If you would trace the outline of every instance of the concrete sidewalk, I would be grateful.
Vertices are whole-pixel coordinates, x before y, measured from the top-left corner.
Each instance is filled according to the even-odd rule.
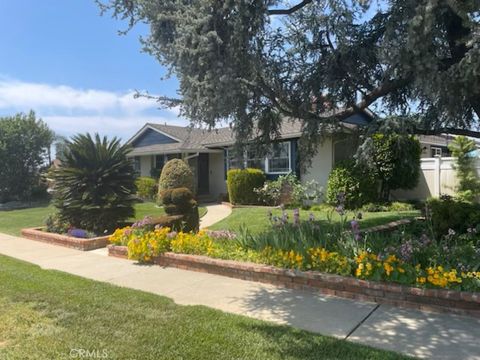
[[[229,312],[288,325],[322,334],[420,357],[436,359],[480,359],[480,319],[415,311],[321,295],[313,291],[290,290],[269,285],[214,275],[156,266],[141,266],[127,260],[105,257],[103,251],[84,252],[6,235],[0,234],[0,253],[36,264],[46,269],[55,269],[92,279],[141,290],[169,297],[179,304],[203,305]]]

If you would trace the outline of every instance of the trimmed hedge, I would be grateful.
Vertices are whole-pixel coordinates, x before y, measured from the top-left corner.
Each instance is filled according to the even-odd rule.
[[[172,159],[166,163],[162,170],[159,181],[159,196],[164,191],[170,189],[181,188],[185,188],[189,189],[194,194],[194,177],[192,171],[186,162],[180,159]]]
[[[137,190],[137,196],[142,199],[147,200],[153,200],[156,198],[157,192],[157,183],[153,178],[147,177],[140,177],[136,179],[135,183]]]
[[[232,204],[240,204],[247,205],[260,204],[259,195],[255,193],[254,189],[262,187],[265,181],[265,176],[263,172],[257,169],[248,168],[246,169],[233,169],[228,171],[227,176],[227,186],[229,195],[229,199]]]

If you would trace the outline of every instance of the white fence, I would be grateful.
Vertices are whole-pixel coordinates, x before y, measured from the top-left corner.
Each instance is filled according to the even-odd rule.
[[[454,158],[450,157],[440,158],[442,157],[437,157],[433,158],[425,158],[421,159],[421,171],[418,185],[413,190],[400,190],[392,192],[392,199],[405,200],[421,200],[430,197],[437,197],[443,194],[454,195],[458,181],[456,176],[456,172],[453,168],[454,162]],[[480,162],[477,158],[476,165],[477,174],[480,174]]]

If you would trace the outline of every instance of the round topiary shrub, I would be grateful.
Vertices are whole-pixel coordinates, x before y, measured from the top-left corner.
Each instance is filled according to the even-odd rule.
[[[337,165],[331,172],[328,179],[327,186],[326,199],[327,203],[334,205],[337,201],[339,194],[344,194],[346,208],[351,209],[359,208],[363,205],[368,203],[375,202],[377,194],[377,186],[375,178],[367,172],[361,170],[360,168],[356,167],[354,161],[346,161]]]
[[[185,188],[189,189],[193,194],[194,190],[194,177],[192,171],[186,162],[180,159],[172,159],[165,164],[163,168],[160,176],[158,189],[159,197],[161,197],[162,192],[169,189],[181,188]]]
[[[257,169],[248,168],[246,169],[233,169],[228,171],[227,176],[227,184],[230,201],[233,204],[244,204],[246,205],[259,204],[261,201],[258,194],[254,190],[260,188],[264,185],[265,180],[265,176],[262,171]]]

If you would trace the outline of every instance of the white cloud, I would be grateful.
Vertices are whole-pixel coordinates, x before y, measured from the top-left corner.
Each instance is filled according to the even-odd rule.
[[[119,136],[126,140],[130,137],[147,122],[160,123],[167,123],[173,125],[187,125],[188,121],[179,117],[179,109],[158,110],[158,104],[155,100],[142,97],[134,98],[135,91],[116,92],[94,89],[80,89],[65,85],[54,85],[43,83],[24,82],[8,78],[0,77],[0,115],[12,114],[18,112],[26,112],[32,109],[56,132],[63,135],[69,135],[87,132],[97,132],[104,135]]]
[[[78,89],[64,85],[54,85],[42,83],[33,83],[7,79],[0,79],[0,108],[31,108],[40,110],[45,109],[54,110],[85,111],[102,112],[115,110],[132,113],[157,107],[155,100],[141,97],[139,98],[134,98],[135,91],[129,91],[121,93],[92,89]]]
[[[84,116],[79,115],[75,116],[42,116],[41,118],[57,133],[68,136],[79,133],[98,133],[102,135],[113,136],[117,136],[126,140],[132,136],[146,123],[167,123],[171,125],[176,125],[183,126],[188,125],[188,121],[178,118],[175,119],[158,116],[127,116],[117,117],[96,115],[90,116],[86,115]]]

